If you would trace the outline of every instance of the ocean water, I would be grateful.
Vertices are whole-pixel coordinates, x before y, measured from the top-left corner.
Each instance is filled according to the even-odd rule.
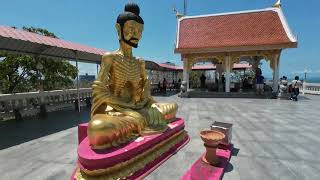
[[[320,83],[320,77],[307,77],[307,80],[305,80],[309,83]],[[272,81],[272,77],[266,77],[265,80],[268,81]],[[290,82],[294,79],[291,78],[289,78],[288,81]],[[304,77],[300,77],[300,80],[304,80]]]
[[[308,77],[306,81],[309,83],[320,83],[320,77],[310,77],[309,79]]]

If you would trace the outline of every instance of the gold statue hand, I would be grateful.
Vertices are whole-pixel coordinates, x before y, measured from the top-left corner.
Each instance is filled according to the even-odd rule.
[[[143,99],[144,99],[142,95],[144,90],[143,86],[141,85],[141,81],[140,81],[138,86],[136,87],[135,88],[135,94],[133,95],[133,99],[135,102],[136,103],[141,102],[139,101],[143,101]]]
[[[150,126],[154,126],[165,125],[166,123],[165,119],[164,118],[164,114],[163,114],[161,109],[155,104],[152,104],[151,107],[150,107],[148,112],[149,116],[149,122],[148,122]]]

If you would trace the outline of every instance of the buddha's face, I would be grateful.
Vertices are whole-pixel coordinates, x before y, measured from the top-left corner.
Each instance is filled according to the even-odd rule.
[[[138,47],[138,43],[142,36],[143,29],[144,25],[137,22],[133,20],[128,20],[130,21],[126,21],[122,29],[118,23],[116,26],[120,40],[123,41],[129,45],[136,48]]]

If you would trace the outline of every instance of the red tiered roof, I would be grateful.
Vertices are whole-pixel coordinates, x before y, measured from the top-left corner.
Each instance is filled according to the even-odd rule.
[[[227,52],[231,48],[266,46],[270,46],[277,45],[278,48],[296,47],[297,43],[296,38],[292,35],[281,9],[277,8],[262,9],[264,10],[246,11],[229,13],[198,16],[187,16],[179,19],[178,28],[176,52],[183,50],[204,49],[216,50],[220,48],[225,48]]]

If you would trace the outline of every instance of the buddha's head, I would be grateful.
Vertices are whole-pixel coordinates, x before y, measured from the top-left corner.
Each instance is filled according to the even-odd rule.
[[[142,36],[142,32],[144,27],[144,23],[143,19],[139,16],[140,10],[138,5],[133,3],[128,3],[125,7],[124,12],[119,15],[117,19],[116,27],[118,34],[119,39],[120,43],[122,41],[131,46],[136,48],[138,47],[138,43]]]

